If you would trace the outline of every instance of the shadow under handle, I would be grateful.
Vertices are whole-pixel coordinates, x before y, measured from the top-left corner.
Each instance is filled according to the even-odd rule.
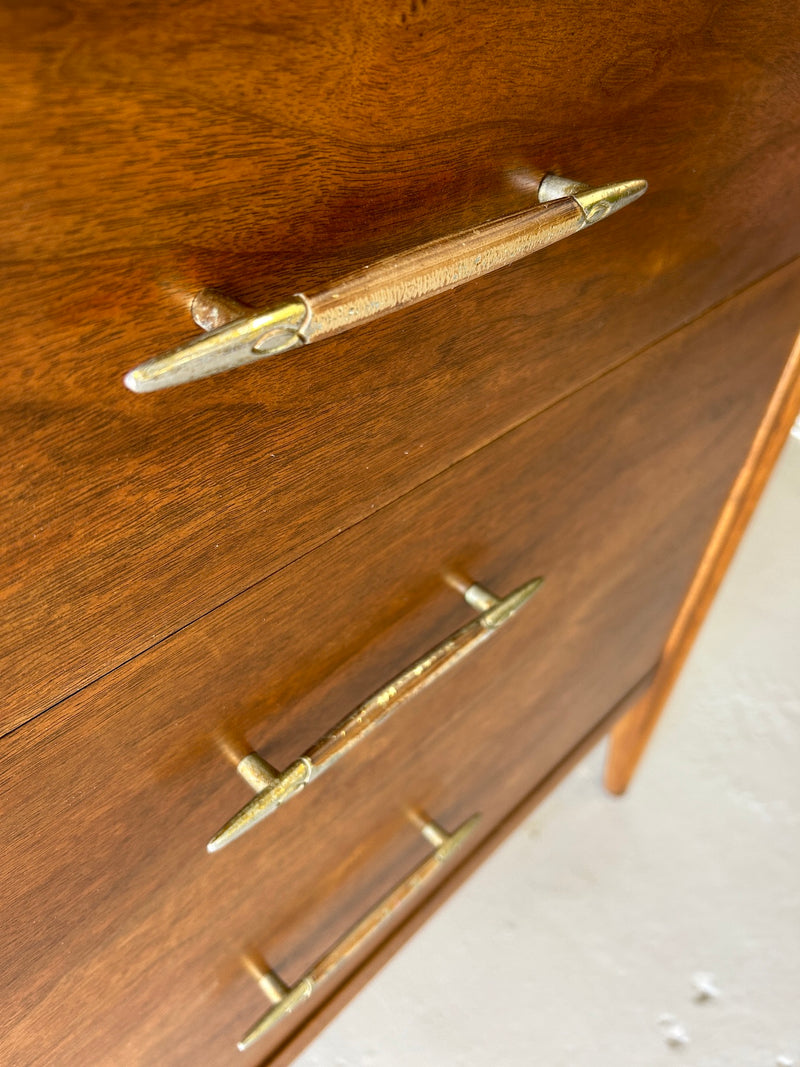
[[[358,922],[298,981],[291,987],[287,986],[275,971],[270,970],[256,974],[259,986],[273,1005],[244,1035],[236,1045],[241,1052],[247,1050],[297,1007],[311,996],[317,987],[351,959],[363,945],[389,923],[397,910],[411,897],[419,892],[472,834],[479,823],[480,815],[476,813],[450,835],[435,821],[422,818],[418,820],[421,832],[435,850],[365,916]]]

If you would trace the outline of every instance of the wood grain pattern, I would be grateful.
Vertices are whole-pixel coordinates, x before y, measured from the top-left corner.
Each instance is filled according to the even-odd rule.
[[[800,409],[800,335],[792,352],[742,468],[727,500],[686,598],[670,633],[653,683],[637,703],[615,726],[612,733],[605,771],[605,784],[612,793],[621,794],[627,789],[713,601]]]
[[[8,730],[351,525],[798,253],[798,219],[786,206],[786,191],[797,186],[798,19],[791,0],[713,5],[685,0],[676,8],[635,0],[592,12],[571,0],[541,17],[528,3],[441,5],[434,0],[392,4],[309,2],[128,4],[47,0],[4,7],[0,74],[4,100],[2,181],[5,351],[2,421],[6,507],[0,532],[3,705],[0,729]],[[652,184],[646,199],[599,227],[470,287],[467,293],[403,312],[394,320],[156,400],[126,395],[120,379],[126,369],[190,336],[189,301],[208,284],[256,306],[316,286],[385,255],[526,206],[544,169],[598,182],[640,175]]]
[[[242,954],[264,953],[286,978],[296,975],[425,854],[405,810],[420,807],[448,825],[481,808],[487,834],[655,663],[677,607],[783,363],[800,281],[800,265],[786,270],[455,467],[6,738],[0,750],[6,874],[0,902],[9,1011],[0,1045],[4,1064],[138,1064],[253,1063],[233,1052],[233,1040],[263,1008],[263,998],[242,967]],[[470,614],[446,581],[474,577],[504,593],[534,572],[548,577],[530,608],[451,676],[446,691],[424,693],[312,789],[217,857],[203,852],[208,835],[248,794],[229,762],[247,741],[282,766],[362,696]],[[274,1040],[280,1046],[304,1017],[299,1013]]]

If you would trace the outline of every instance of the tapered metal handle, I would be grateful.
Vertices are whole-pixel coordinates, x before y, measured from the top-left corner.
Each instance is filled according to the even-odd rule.
[[[392,890],[361,920],[356,924],[298,981],[291,986],[286,985],[275,971],[263,970],[255,975],[260,987],[273,1006],[243,1035],[237,1046],[240,1051],[246,1051],[299,1005],[310,997],[318,986],[355,955],[364,943],[380,931],[392,918],[400,906],[422,889],[468,838],[478,825],[481,815],[475,814],[450,835],[436,822],[426,819],[418,820],[419,829],[426,839],[436,850]]]
[[[125,375],[125,385],[135,393],[148,392],[207,377],[341,332],[442,293],[513,262],[585,228],[643,195],[648,183],[639,179],[591,189],[577,182],[547,174],[540,184],[538,204],[531,209],[443,238],[377,262],[315,294],[299,294],[273,308],[256,312],[208,290],[200,294],[192,308],[197,321],[212,332],[142,364]]]
[[[532,597],[542,583],[543,578],[534,578],[501,600],[476,583],[469,586],[463,594],[469,604],[481,612],[478,617],[456,631],[395,677],[341,720],[281,773],[254,752],[249,753],[237,765],[238,772],[256,792],[255,796],[216,833],[207,846],[209,853],[218,851],[246,832],[322,774],[393,714],[401,704],[443,674],[495,633]]]

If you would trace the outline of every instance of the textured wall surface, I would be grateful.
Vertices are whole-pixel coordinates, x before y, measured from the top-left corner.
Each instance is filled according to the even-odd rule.
[[[626,798],[611,799],[600,787],[602,752],[594,752],[297,1061],[298,1067],[518,1067],[672,1067],[800,1067],[800,438],[789,442],[633,786]]]

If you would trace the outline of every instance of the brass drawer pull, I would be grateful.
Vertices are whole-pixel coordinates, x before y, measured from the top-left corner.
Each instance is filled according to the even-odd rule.
[[[149,392],[204,378],[338,333],[439,294],[509,264],[583,229],[637,199],[648,187],[644,180],[621,182],[593,189],[579,183],[547,174],[540,184],[539,202],[535,207],[418,247],[380,261],[334,283],[331,287],[313,295],[298,294],[276,307],[255,311],[205,290],[193,306],[196,319],[213,331],[140,365],[125,375],[124,384],[135,393]]]
[[[463,823],[453,834],[449,834],[433,820],[420,820],[420,828],[423,835],[436,850],[392,890],[362,919],[354,925],[334,947],[312,966],[310,970],[289,988],[275,971],[260,972],[256,976],[260,987],[273,1006],[243,1035],[237,1046],[240,1051],[247,1050],[300,1004],[310,997],[318,985],[333,974],[355,954],[367,939],[381,930],[401,905],[426,885],[439,869],[459,848],[474,831],[481,817],[477,813]]]
[[[284,771],[280,772],[254,752],[248,754],[237,764],[237,771],[256,792],[255,796],[216,833],[207,845],[208,852],[219,851],[274,811],[308,784],[327,770],[374,729],[389,718],[402,703],[444,673],[491,636],[523,606],[541,585],[543,578],[535,578],[500,600],[476,583],[465,590],[464,597],[470,605],[481,612],[479,616],[460,628],[369,697],[316,742]]]

